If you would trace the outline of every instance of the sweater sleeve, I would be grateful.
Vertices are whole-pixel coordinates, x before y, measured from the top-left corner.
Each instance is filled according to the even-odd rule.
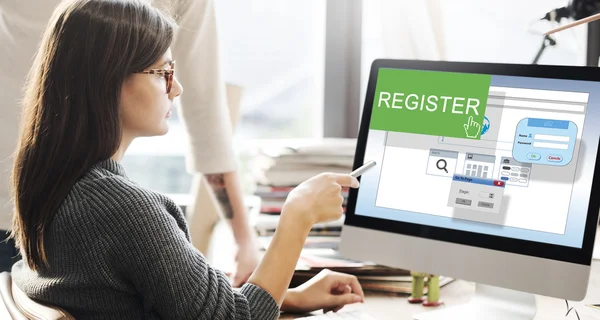
[[[224,273],[212,268],[201,253],[188,241],[181,223],[186,223],[176,219],[160,200],[135,188],[116,183],[110,186],[113,190],[114,199],[102,199],[102,202],[95,205],[105,209],[103,213],[106,220],[102,224],[107,226],[107,250],[110,254],[110,263],[122,277],[133,285],[138,293],[142,296],[145,310],[155,310],[162,318],[169,319],[277,319],[279,315],[278,305],[268,292],[252,284],[245,284],[239,292],[234,291]]]

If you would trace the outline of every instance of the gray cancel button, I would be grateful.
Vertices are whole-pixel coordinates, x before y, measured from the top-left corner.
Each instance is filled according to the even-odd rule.
[[[457,204],[470,206],[472,202],[472,200],[464,199],[460,198],[456,198],[456,199],[455,203]]]
[[[479,208],[480,207],[486,208],[493,209],[494,204],[489,202],[487,202],[479,201],[478,204]]]

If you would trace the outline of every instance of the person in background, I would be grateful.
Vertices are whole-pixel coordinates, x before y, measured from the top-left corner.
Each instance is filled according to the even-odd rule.
[[[154,6],[175,15],[180,29],[173,43],[173,58],[185,67],[178,72],[178,77],[188,90],[177,107],[187,130],[191,147],[187,159],[187,168],[198,180],[203,173],[211,184],[233,231],[238,249],[236,256],[237,268],[232,278],[234,286],[240,286],[246,281],[258,264],[258,244],[249,225],[243,201],[232,142],[230,121],[224,93],[224,85],[219,66],[219,56],[214,0],[154,0]],[[10,195],[9,175],[12,164],[12,155],[16,146],[21,109],[22,87],[40,38],[53,10],[60,0],[38,0],[33,6],[27,1],[8,0],[0,2],[0,56],[4,62],[0,67],[0,99],[6,104],[0,117],[0,209],[0,242],[0,267],[0,271],[9,271],[13,263],[20,258],[12,239],[4,240],[11,225],[13,205]],[[197,190],[191,190],[192,194],[197,194]]]
[[[15,202],[15,214],[11,234],[24,258],[12,266],[13,283],[32,299],[66,310],[76,318],[115,319],[277,319],[280,311],[306,312],[320,309],[337,311],[346,304],[364,301],[364,293],[355,276],[325,271],[297,288],[287,289],[309,230],[316,223],[335,220],[343,215],[341,191],[343,187],[358,187],[358,180],[348,174],[323,173],[305,181],[290,193],[283,208],[277,230],[265,255],[246,283],[239,290],[234,290],[224,273],[211,267],[200,252],[192,246],[187,224],[182,211],[170,198],[142,187],[128,178],[120,162],[132,141],[139,137],[167,134],[175,98],[182,94],[183,88],[175,76],[177,70],[171,48],[177,29],[175,22],[142,0],[72,0],[62,2],[54,12],[47,26],[27,80],[23,116],[11,179]]]
[[[193,176],[191,195],[194,203],[198,194],[199,180],[203,175],[211,186],[221,207],[224,218],[228,221],[236,241],[237,249],[235,256],[236,268],[232,276],[232,284],[237,287],[245,283],[258,264],[259,260],[259,245],[255,234],[250,225],[237,170],[236,156],[233,147],[231,120],[225,94],[225,83],[221,74],[217,23],[215,13],[215,4],[213,0],[153,0],[155,6],[174,15],[179,26],[179,31],[173,45],[173,58],[186,68],[178,73],[178,78],[187,89],[186,94],[181,96],[179,110],[188,133],[190,144],[190,150],[186,165],[187,169]]]

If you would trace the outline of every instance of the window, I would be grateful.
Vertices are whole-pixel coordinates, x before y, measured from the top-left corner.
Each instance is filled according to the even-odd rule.
[[[225,82],[243,87],[240,118],[234,139],[234,145],[242,157],[240,171],[244,171],[244,147],[249,139],[278,138],[304,138],[322,135],[323,92],[325,49],[325,26],[326,2],[318,0],[297,0],[289,1],[267,0],[237,1],[231,0],[220,0],[215,2],[220,40],[221,62]],[[178,116],[175,112],[170,120],[170,131],[166,136],[135,139],[122,162],[131,178],[143,186],[163,193],[174,194],[189,193],[192,177],[185,171],[186,134]]]
[[[238,137],[249,138],[295,138],[316,136],[320,130],[319,116],[323,109],[323,86],[325,51],[325,1],[313,0],[300,0],[288,1],[266,0],[240,1],[234,0],[219,0],[217,4],[217,15],[221,47],[222,65],[226,82],[242,86],[244,90],[242,101],[240,124],[236,131]]]
[[[539,20],[547,11],[567,5],[567,1],[559,0],[532,0],[528,1],[512,0],[491,2],[476,0],[443,1],[437,0],[409,1],[389,0],[372,0],[363,2],[361,89],[363,102],[371,63],[374,59],[383,58],[436,60],[512,63],[528,64],[532,62],[542,44],[542,33],[552,28],[551,22]],[[586,26],[582,26],[554,35],[557,45],[546,49],[539,60],[539,64],[570,65],[585,65]]]

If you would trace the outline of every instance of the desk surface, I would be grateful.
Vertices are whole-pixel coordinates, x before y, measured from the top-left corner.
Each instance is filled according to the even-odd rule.
[[[347,305],[341,312],[348,310],[362,310],[367,312],[375,318],[383,320],[390,319],[410,319],[414,315],[433,309],[424,307],[418,304],[414,305],[407,302],[406,297],[400,296],[368,295],[364,304]],[[600,260],[593,260],[592,269],[586,298],[580,302],[569,301],[569,305],[577,310],[581,320],[600,320],[600,311],[586,306],[586,304],[600,304]],[[224,223],[220,223],[217,227],[213,236],[213,240],[208,254],[209,260],[215,267],[231,266],[233,254],[225,254],[229,251],[223,248],[234,248],[234,242],[230,230]],[[567,310],[564,300],[542,296],[536,296],[538,310],[535,320],[563,320],[578,319],[573,312],[565,317]],[[457,280],[441,288],[440,295],[445,304],[440,307],[457,305],[468,302],[474,293],[476,284],[461,280]],[[308,315],[298,315],[282,314],[281,319],[292,319]],[[220,252],[218,256],[211,255],[211,252]],[[600,241],[600,235],[597,234],[597,241]],[[217,245],[219,250],[215,250]]]

